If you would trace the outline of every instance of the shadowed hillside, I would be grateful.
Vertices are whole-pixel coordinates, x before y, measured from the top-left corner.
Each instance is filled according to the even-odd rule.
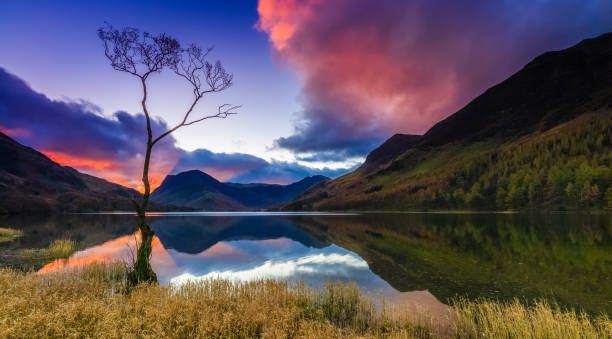
[[[340,178],[318,185],[285,206],[285,210],[353,210],[458,209],[548,209],[552,210],[605,209],[612,200],[612,141],[612,32],[593,39],[589,39],[565,50],[546,53],[536,58],[513,76],[491,88],[454,114],[434,126],[422,136],[395,135],[372,153],[359,169]]]
[[[86,212],[120,210],[128,211],[133,210],[132,199],[138,199],[140,195],[137,191],[77,171],[73,168],[57,164],[41,153],[29,147],[24,146],[4,134],[0,133],[0,189],[0,214],[70,212]],[[169,208],[155,204],[154,210],[166,210]]]

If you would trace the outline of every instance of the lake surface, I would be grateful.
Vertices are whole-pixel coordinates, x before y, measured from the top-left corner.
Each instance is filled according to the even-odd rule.
[[[496,298],[503,300],[518,298],[527,302],[536,298],[545,298],[592,313],[606,312],[612,315],[612,217],[608,215],[572,215],[436,214],[414,213],[399,214],[205,213],[151,214],[149,221],[156,234],[153,243],[152,265],[162,284],[179,284],[189,280],[223,278],[245,281],[264,278],[303,281],[314,288],[330,281],[353,281],[367,294],[394,302],[426,307],[433,312],[442,312],[444,303],[455,296]],[[0,227],[24,229],[24,236],[10,243],[0,243],[0,261],[2,265],[36,270],[42,274],[98,261],[130,260],[138,235],[135,216],[128,214],[84,214],[47,217],[0,217]],[[86,248],[65,259],[43,262],[29,262],[18,254],[22,248],[46,248],[53,240],[67,238],[81,242]]]

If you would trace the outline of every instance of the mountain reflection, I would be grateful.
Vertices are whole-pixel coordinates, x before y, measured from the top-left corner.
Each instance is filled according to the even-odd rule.
[[[231,217],[223,218],[176,217],[153,220],[152,226],[156,233],[152,244],[153,250],[151,262],[161,284],[180,283],[190,280],[218,278],[246,281],[268,278],[296,281],[302,280],[311,286],[319,286],[329,281],[354,281],[361,287],[373,291],[385,293],[394,289],[389,284],[370,271],[368,264],[358,255],[341,247],[317,240],[282,218],[265,218]],[[129,262],[133,257],[140,235],[138,231],[132,234],[119,237],[75,253],[67,259],[59,259],[45,265],[37,272],[46,273],[58,270],[74,268],[96,262]]]
[[[295,227],[290,220],[279,217],[247,217],[225,216],[203,217],[178,216],[176,217],[154,218],[151,226],[166,248],[193,254],[202,252],[220,241],[243,240],[261,240],[281,238],[291,239],[309,247],[321,248],[329,244],[316,239],[304,231]]]
[[[302,281],[308,286],[315,288],[330,282],[340,281],[356,283],[362,292],[372,297],[375,304],[382,305],[382,299],[393,301],[393,305],[423,309],[433,314],[444,315],[448,309],[427,291],[399,292],[377,275],[371,271],[367,262],[355,253],[341,247],[314,238],[285,219],[273,217],[259,218],[242,217],[214,218],[190,217],[155,218],[152,225],[157,234],[152,243],[151,265],[157,274],[160,285],[179,285],[191,281],[220,278],[236,281],[250,281],[260,279],[275,279],[293,282]],[[45,265],[37,273],[45,273],[76,268],[95,262],[131,262],[140,236],[138,231],[132,234],[119,237],[75,253],[69,258],[56,260]]]
[[[612,309],[612,218],[608,215],[580,215],[564,214],[540,215],[429,214],[295,215],[218,213],[212,214],[151,215],[150,222],[158,237],[154,238],[152,264],[162,284],[181,283],[187,280],[217,277],[245,281],[262,278],[305,281],[308,285],[317,286],[329,280],[355,281],[362,290],[399,300],[409,295],[412,301],[419,292],[423,298],[436,298],[445,302],[458,295],[473,299],[484,297],[503,300],[544,298],[594,314]],[[129,215],[66,215],[49,218],[0,218],[0,225],[24,230],[24,236],[12,242],[0,244],[0,261],[6,266],[33,268],[46,272],[83,265],[91,262],[125,260],[130,261],[138,236],[134,217]],[[44,248],[57,238],[70,238],[87,247],[67,259],[45,264],[20,262],[19,251],[23,248]]]

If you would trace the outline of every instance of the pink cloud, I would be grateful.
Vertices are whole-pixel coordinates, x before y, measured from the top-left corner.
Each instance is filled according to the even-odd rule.
[[[303,111],[294,134],[276,141],[277,146],[300,153],[317,152],[341,152],[343,156],[362,155],[392,133],[423,133],[435,123],[453,113],[489,87],[509,76],[532,58],[544,51],[566,47],[586,37],[612,28],[611,20],[596,20],[606,12],[602,7],[612,6],[587,4],[583,1],[492,1],[370,0],[259,0],[259,20],[255,27],[268,34],[274,50],[299,76],[302,82],[301,98]]]

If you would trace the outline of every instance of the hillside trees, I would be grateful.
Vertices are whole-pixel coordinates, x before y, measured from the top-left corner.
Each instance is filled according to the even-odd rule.
[[[525,143],[515,142],[501,148],[495,158],[484,154],[469,162],[458,166],[453,171],[451,177],[462,176],[464,184],[454,190],[453,201],[446,202],[461,207],[482,207],[492,209],[530,209],[543,207],[562,210],[607,208],[612,198],[612,158],[611,153],[612,117],[602,116],[594,119],[587,124],[574,129],[571,125],[563,131],[535,136]]]
[[[453,209],[490,210],[598,210],[612,208],[612,113],[604,112],[583,116],[548,131],[536,133],[500,144],[488,141],[477,144],[455,144],[436,152],[414,149],[408,151],[418,156],[404,155],[399,162],[391,165],[401,169],[379,177],[368,185],[372,187],[392,187],[392,189],[364,190],[364,197],[351,197],[351,201],[335,201],[333,196],[321,208],[334,208],[341,206],[358,209]]]

